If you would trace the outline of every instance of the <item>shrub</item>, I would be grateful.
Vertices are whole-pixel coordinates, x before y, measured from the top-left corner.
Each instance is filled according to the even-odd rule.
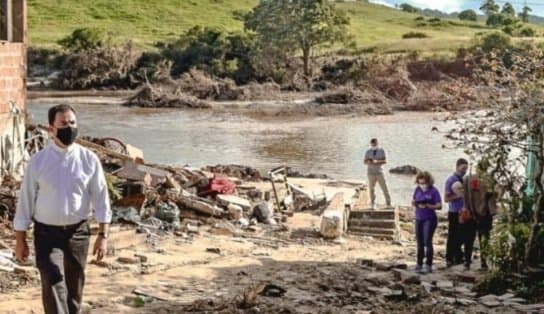
[[[432,23],[436,23],[441,22],[441,19],[439,18],[432,18],[428,20],[428,21]]]
[[[403,40],[404,39],[417,38],[425,38],[429,37],[424,33],[420,32],[410,32],[402,35]]]
[[[502,28],[503,32],[511,36],[515,35],[514,34],[515,28],[513,26],[509,25],[506,26]]]
[[[251,63],[251,55],[254,45],[254,36],[246,34],[226,34],[219,30],[212,28],[203,28],[196,26],[186,32],[178,39],[169,43],[157,45],[162,56],[172,62],[172,75],[176,77],[192,68],[196,68],[204,71],[210,74],[221,77],[231,77],[238,83],[246,83],[254,77],[254,72]]]
[[[536,31],[532,28],[528,26],[523,28],[520,31],[520,35],[524,37],[535,37],[536,35]]]
[[[491,15],[487,18],[486,25],[490,26],[491,27],[498,27],[504,25],[504,16],[501,14],[497,13]]]
[[[72,34],[58,41],[58,44],[62,46],[65,49],[74,52],[78,52],[90,50],[102,47],[106,45],[108,40],[106,35],[102,30],[94,28],[80,28],[73,31]]]
[[[468,9],[470,10],[465,10],[461,12],[458,14],[458,18],[461,20],[470,21],[477,21],[477,16],[476,11]]]
[[[399,7],[402,11],[410,13],[417,13],[419,9],[407,3],[402,3]]]
[[[426,19],[422,16],[419,16],[414,19],[417,21],[423,21]]]
[[[501,32],[492,32],[482,37],[478,45],[483,51],[488,52],[492,51],[493,49],[504,50],[511,48],[511,40],[509,36]]]

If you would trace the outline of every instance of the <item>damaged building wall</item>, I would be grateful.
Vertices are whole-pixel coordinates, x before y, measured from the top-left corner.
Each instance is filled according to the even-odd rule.
[[[0,8],[1,17],[0,38],[0,169],[2,177],[7,174],[11,174],[17,177],[22,175],[24,163],[24,144],[26,117],[26,60],[27,16],[25,0],[2,0]]]

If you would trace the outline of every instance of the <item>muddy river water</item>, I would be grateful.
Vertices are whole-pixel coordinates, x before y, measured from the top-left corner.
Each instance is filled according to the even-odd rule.
[[[366,180],[366,170],[361,160],[370,138],[377,137],[388,153],[387,176],[394,203],[408,205],[414,187],[413,178],[388,174],[388,168],[410,164],[432,172],[441,191],[446,178],[452,171],[459,152],[443,149],[442,145],[447,142],[441,134],[431,132],[433,125],[444,131],[448,126],[434,119],[438,115],[429,113],[397,113],[391,116],[365,117],[344,116],[340,117],[276,118],[259,119],[236,113],[158,109],[137,109],[111,105],[76,105],[81,134],[97,137],[114,137],[143,149],[146,162],[182,165],[201,166],[219,164],[241,164],[263,169],[286,165],[306,173],[326,174],[336,179],[357,180]],[[37,123],[46,123],[47,110],[50,105],[34,101],[29,105],[32,120]],[[384,202],[379,193],[378,202]]]

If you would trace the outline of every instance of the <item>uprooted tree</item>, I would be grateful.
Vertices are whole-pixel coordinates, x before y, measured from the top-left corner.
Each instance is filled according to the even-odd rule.
[[[525,51],[494,51],[480,58],[481,69],[475,73],[481,82],[496,89],[497,94],[490,109],[482,111],[456,114],[452,118],[457,126],[446,135],[453,143],[475,159],[487,161],[491,167],[490,175],[494,185],[500,186],[504,193],[500,199],[503,210],[500,214],[490,247],[490,257],[496,269],[504,274],[527,271],[530,267],[544,263],[544,189],[543,185],[544,161],[544,54],[541,49],[533,48]],[[531,166],[527,160],[537,161]],[[534,171],[526,171],[527,167]]]
[[[330,45],[347,39],[349,19],[343,12],[337,10],[333,4],[326,0],[280,0],[268,1],[262,0],[245,18],[245,29],[256,33],[261,45],[278,49],[290,54],[301,52],[304,65],[304,75],[310,76],[310,63],[313,49],[325,45]]]

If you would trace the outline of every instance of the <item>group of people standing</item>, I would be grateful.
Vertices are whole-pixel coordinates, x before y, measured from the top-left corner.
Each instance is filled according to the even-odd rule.
[[[471,269],[473,250],[476,236],[478,236],[481,252],[481,269],[487,271],[488,267],[485,253],[489,241],[493,218],[496,213],[496,194],[491,187],[491,182],[488,171],[489,166],[485,161],[481,161],[477,164],[475,173],[469,173],[469,162],[462,158],[457,160],[455,172],[446,180],[444,192],[444,200],[448,205],[448,233],[446,249],[446,267],[463,264],[466,270]],[[438,225],[437,211],[442,209],[442,199],[440,191],[435,185],[433,176],[427,171],[420,171],[416,176],[416,186],[412,199],[412,205],[415,209],[415,232],[417,243],[417,259],[416,272],[423,273],[431,273],[433,268],[433,237]],[[375,209],[375,186],[378,181],[383,192],[388,206],[391,206],[391,202],[382,168],[386,161],[386,155],[384,150],[378,146],[378,139],[372,139],[370,149],[366,152],[364,160],[368,168],[368,176],[371,206]]]

